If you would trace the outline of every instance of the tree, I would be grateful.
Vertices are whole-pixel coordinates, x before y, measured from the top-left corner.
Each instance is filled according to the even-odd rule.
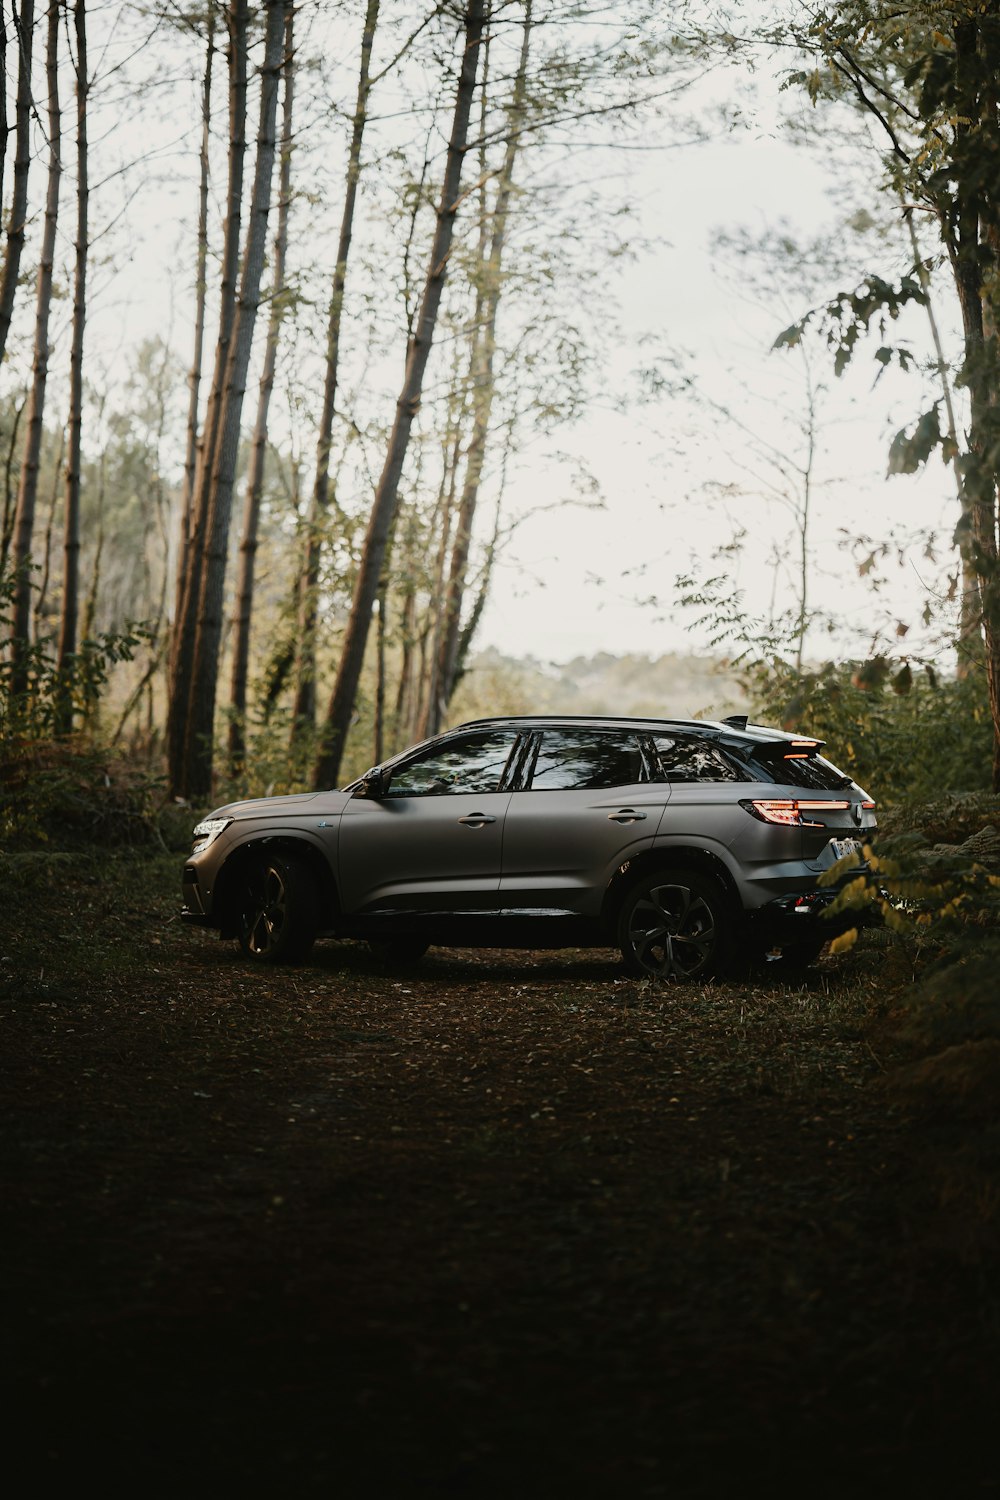
[[[437,732],[456,686],[459,667],[462,611],[473,526],[478,501],[495,394],[494,365],[497,317],[503,281],[503,258],[516,159],[521,142],[533,17],[531,0],[526,0],[521,47],[509,110],[505,152],[497,180],[496,197],[489,226],[485,200],[481,210],[481,245],[472,340],[471,374],[472,432],[465,456],[465,469],[443,602],[441,610],[441,625],[428,693],[426,716],[421,732],[429,735]],[[484,161],[481,178],[488,177]]]
[[[207,13],[206,51],[201,96],[202,102],[196,255],[194,335],[192,358],[188,376],[188,407],[184,472],[178,557],[175,619],[180,620],[184,603],[184,587],[190,559],[190,538],[199,449],[199,405],[202,374],[207,295],[207,272],[209,243],[208,212],[210,165],[212,79],[215,53],[215,9],[210,0]],[[226,309],[231,317],[231,301]]]
[[[360,72],[349,148],[344,201],[329,305],[323,398],[316,449],[315,477],[305,531],[305,556],[297,584],[297,625],[295,698],[293,710],[293,733],[314,724],[316,701],[315,635],[321,547],[321,527],[329,507],[331,442],[340,365],[341,333],[346,282],[361,165],[361,155],[368,110],[371,54],[379,15],[379,0],[368,0],[362,35]]]
[[[80,479],[83,393],[83,357],[86,314],[86,286],[88,255],[88,213],[89,197],[87,119],[88,73],[86,16],[86,0],[75,0],[74,11],[77,125],[77,203],[72,340],[70,364],[70,396],[65,486],[63,597],[57,657],[58,670],[64,675],[77,647],[80,537]],[[67,734],[72,728],[72,705],[65,701],[60,708],[58,730]]]
[[[270,205],[272,171],[276,150],[276,113],[286,13],[292,0],[268,0],[254,176],[236,312],[219,404],[218,433],[210,480],[204,487],[205,514],[196,633],[194,643],[185,740],[186,789],[201,796],[211,789],[215,707],[223,613],[223,592],[243,402],[260,293]]]
[[[245,723],[250,637],[259,518],[268,434],[268,414],[273,387],[279,334],[286,304],[285,271],[289,203],[291,196],[291,176],[294,69],[294,10],[290,8],[285,16],[284,53],[285,80],[282,122],[280,179],[277,226],[274,241],[270,309],[263,367],[260,379],[257,411],[246,490],[236,598],[228,744],[231,777],[239,773],[245,753]]]
[[[11,683],[14,696],[25,693],[28,685],[27,652],[31,630],[31,555],[49,359],[49,324],[61,173],[61,123],[59,93],[59,30],[60,12],[58,0],[50,0],[46,46],[47,114],[49,155],[45,215],[36,286],[36,308],[32,378],[14,532],[13,559],[16,576],[12,630],[12,660]]]
[[[218,323],[212,380],[200,442],[194,490],[186,502],[178,561],[179,584],[172,645],[167,734],[168,778],[175,791],[184,792],[188,783],[187,732],[209,487],[214,464],[222,390],[235,318],[239,264],[244,162],[246,147],[247,42],[248,14],[247,0],[234,0],[225,13],[228,33],[229,137],[226,205],[221,266]],[[207,123],[203,120],[203,141]]]
[[[374,605],[381,578],[390,533],[396,514],[400,482],[413,421],[420,403],[424,375],[431,348],[445,280],[457,211],[460,181],[482,37],[484,0],[468,0],[464,24],[464,40],[454,111],[434,235],[420,308],[409,344],[404,375],[386,455],[373,502],[338,671],[327,712],[322,744],[314,770],[314,786],[335,785],[357,691]]]
[[[34,22],[34,0],[21,0],[19,13],[16,0],[11,0],[11,11],[18,56],[18,79],[15,110],[15,140],[14,185],[8,219],[7,236],[3,266],[0,276],[0,364],[4,357],[16,293],[22,251],[24,245],[28,198],[28,183],[31,153],[30,131],[32,103],[31,74]],[[4,116],[5,148],[7,124]]]
[[[1000,110],[997,79],[1000,68],[1000,6],[996,0],[955,0],[897,8],[857,0],[833,13],[820,12],[798,40],[823,59],[835,84],[849,91],[880,131],[886,150],[888,187],[929,208],[936,221],[954,281],[962,321],[963,353],[959,379],[969,398],[968,425],[959,462],[963,507],[954,538],[979,583],[985,672],[994,731],[993,781],[1000,791],[1000,564],[998,560],[998,484],[1000,480],[1000,241]],[[862,287],[834,299],[817,317],[842,369],[851,357],[862,334],[908,304],[926,300],[917,268],[895,284],[873,275]],[[896,435],[889,463],[895,472],[913,472],[936,450],[952,458],[954,438],[940,422],[938,401],[911,431]],[[897,356],[906,363],[906,351],[895,351],[883,340],[876,357],[883,366]],[[820,75],[794,74],[816,97],[825,84]],[[801,336],[802,323],[783,336],[789,343]]]

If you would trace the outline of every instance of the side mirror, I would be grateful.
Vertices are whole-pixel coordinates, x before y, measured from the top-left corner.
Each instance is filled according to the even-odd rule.
[[[354,795],[358,797],[363,797],[378,800],[384,798],[388,785],[388,775],[379,767],[374,767],[365,773]]]

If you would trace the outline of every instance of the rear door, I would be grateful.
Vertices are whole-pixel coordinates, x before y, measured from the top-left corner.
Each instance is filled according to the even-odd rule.
[[[624,860],[652,844],[671,788],[650,780],[650,766],[639,735],[621,728],[551,728],[539,732],[527,764],[526,787],[512,793],[506,819],[500,899],[503,912],[556,912],[594,916],[599,913],[603,894],[615,870]]]

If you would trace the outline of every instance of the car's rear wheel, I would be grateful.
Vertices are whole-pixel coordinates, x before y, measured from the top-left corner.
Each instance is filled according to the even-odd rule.
[[[666,869],[641,877],[627,892],[619,915],[618,938],[625,964],[631,973],[683,980],[694,980],[713,976],[721,966],[727,943],[728,929],[726,902],[720,886],[711,878],[688,870]]]
[[[283,854],[256,857],[247,870],[239,917],[239,945],[244,954],[256,963],[269,964],[302,961],[311,950],[318,931],[318,905],[316,889],[309,871],[299,860]]]

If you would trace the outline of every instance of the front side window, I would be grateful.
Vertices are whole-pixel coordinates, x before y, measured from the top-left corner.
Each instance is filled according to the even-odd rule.
[[[490,793],[498,790],[509,758],[517,737],[515,731],[506,730],[465,737],[432,749],[394,771],[386,793],[387,797],[429,796],[465,793]]]
[[[543,733],[531,780],[531,790],[566,790],[610,788],[631,785],[648,780],[638,735],[623,732],[576,730],[548,730]]]
[[[719,747],[697,738],[688,736],[654,736],[652,741],[656,759],[657,779],[673,783],[712,783],[741,781],[745,779]]]

